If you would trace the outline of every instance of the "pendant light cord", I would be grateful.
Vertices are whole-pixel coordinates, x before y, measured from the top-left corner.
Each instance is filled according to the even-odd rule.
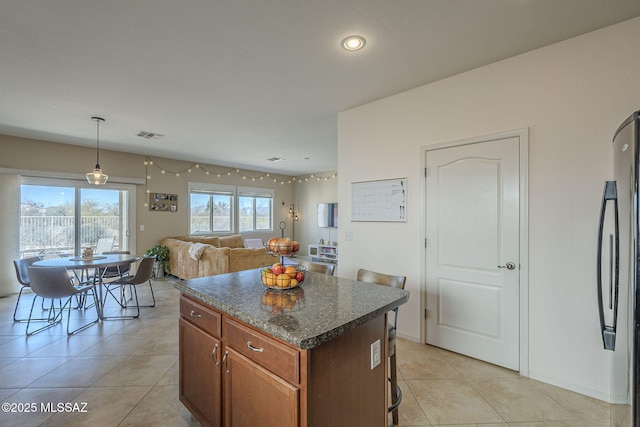
[[[96,168],[100,169],[99,162],[99,126],[100,120],[98,119],[96,120],[97,126],[97,151],[96,164]]]
[[[96,121],[97,125],[96,137],[97,143],[96,165],[96,169],[100,169],[99,154],[99,125],[101,121],[104,122],[104,119],[100,117],[92,117],[92,119]]]

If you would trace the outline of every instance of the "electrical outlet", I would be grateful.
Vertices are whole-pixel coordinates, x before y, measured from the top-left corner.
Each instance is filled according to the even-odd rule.
[[[381,345],[380,340],[376,340],[375,342],[371,344],[371,371],[381,363]]]

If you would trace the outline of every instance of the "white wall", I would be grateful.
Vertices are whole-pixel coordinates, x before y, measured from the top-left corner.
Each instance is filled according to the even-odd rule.
[[[16,175],[4,174],[0,174],[0,205],[0,232],[4,243],[0,245],[0,297],[18,292],[21,286],[17,281],[14,267],[13,260],[18,258],[20,237],[19,217],[20,207],[20,186],[19,188],[20,177]]]
[[[632,20],[343,112],[339,116],[339,181],[338,188],[341,218],[339,238],[341,276],[351,277],[359,267],[408,276],[406,289],[412,292],[410,300],[400,311],[399,334],[419,341],[422,326],[421,301],[423,290],[420,255],[424,237],[421,233],[421,158],[424,146],[529,127],[529,373],[531,377],[607,400],[609,391],[608,353],[602,350],[597,314],[595,283],[595,261],[597,221],[603,182],[611,176],[611,138],[619,123],[640,106],[640,86],[638,79],[640,56],[634,40],[640,40],[640,17]],[[406,224],[350,223],[350,182],[397,177],[408,177],[408,220]],[[345,232],[352,232],[354,241],[344,241]]]
[[[317,205],[320,203],[334,203],[338,201],[338,182],[331,172],[321,174],[327,179],[310,179],[306,182],[296,183],[295,190],[295,201],[296,209],[299,213],[299,220],[295,225],[295,238],[302,244],[301,253],[308,256],[308,244],[317,243],[322,238],[325,242],[338,240],[338,229],[334,228],[319,228],[317,225]]]

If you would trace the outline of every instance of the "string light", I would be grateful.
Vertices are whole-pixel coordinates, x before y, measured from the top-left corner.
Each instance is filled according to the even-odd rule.
[[[250,179],[253,183],[257,180],[264,181],[265,178],[271,178],[274,183],[287,184],[298,183],[302,184],[308,182],[310,178],[315,178],[317,181],[326,180],[337,178],[337,173],[333,173],[324,177],[317,174],[312,174],[302,177],[275,176],[270,173],[250,172],[244,172],[237,168],[209,168],[195,163],[181,170],[173,170],[164,168],[157,164],[150,158],[146,158],[143,163],[145,167],[145,174],[146,178],[145,187],[147,187],[148,183],[152,178],[149,167],[154,166],[159,169],[161,174],[174,174],[177,179],[184,173],[193,173],[195,169],[203,171],[205,175],[214,175],[220,179],[223,175],[230,176],[233,174],[239,175],[244,180]],[[145,192],[150,193],[148,187]],[[146,208],[149,203],[145,203]]]

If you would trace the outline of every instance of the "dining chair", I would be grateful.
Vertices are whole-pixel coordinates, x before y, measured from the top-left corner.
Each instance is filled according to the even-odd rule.
[[[103,237],[99,238],[95,248],[94,253],[98,254],[102,254],[105,252],[111,251],[113,248],[115,241],[115,236],[112,236],[108,237]]]
[[[120,278],[124,276],[129,274],[132,263],[110,267],[105,268],[102,272],[101,276],[102,280],[107,279],[116,278]],[[102,252],[103,255],[118,254],[123,254],[130,255],[130,251],[126,250],[127,251],[110,251]]]
[[[140,307],[155,307],[156,301],[151,283],[151,279],[153,272],[153,267],[156,257],[146,257],[141,260],[135,275],[128,275],[109,282],[104,282],[105,292],[102,303],[103,311],[109,294],[117,303],[123,309],[136,308],[136,315],[112,316],[103,316],[103,320],[116,319],[131,319],[140,317]],[[151,291],[152,305],[140,305],[137,293],[137,286],[145,283],[148,282]],[[133,300],[135,300],[135,305],[128,305],[129,301],[124,301],[116,296],[114,292],[116,288],[120,288],[120,296],[123,295],[124,287],[129,287],[130,292]]]
[[[41,260],[40,256],[18,259],[13,261],[18,282],[21,286],[16,303],[13,315],[14,322],[25,322],[29,320],[29,318],[17,318],[17,312],[19,305],[20,299],[25,288],[30,288],[29,266],[30,266],[37,261]],[[31,319],[34,320],[41,320],[39,321],[49,320],[45,318],[40,319]],[[34,296],[34,300],[38,297],[36,296],[38,295]]]
[[[402,400],[402,392],[397,382],[396,349],[396,331],[398,312],[398,308],[395,308],[393,321],[388,324],[388,354],[390,366],[390,376],[389,380],[391,384],[392,400],[392,404],[388,408],[388,412],[392,412],[393,422],[394,426],[398,424],[398,407]],[[364,269],[359,269],[357,273],[357,280],[360,281],[402,289],[404,289],[406,281],[406,276],[397,276],[380,273]]]
[[[299,260],[298,265],[305,267],[306,271],[310,271],[328,275],[333,275],[335,270],[335,264],[314,263],[310,261],[304,260]]]
[[[74,286],[64,267],[43,267],[29,266],[30,286],[34,293],[44,298],[55,300],[59,300],[59,304],[58,308],[52,303],[47,325],[34,331],[29,331],[35,300],[33,300],[26,330],[26,335],[32,335],[56,325],[61,322],[65,308],[68,308],[67,323],[67,334],[71,335],[92,325],[98,322],[99,318],[98,310],[96,306],[96,319],[79,327],[72,331],[69,330],[72,301],[72,297],[86,296],[90,291],[95,301],[96,297],[94,285]],[[66,298],[64,305],[60,300]]]

